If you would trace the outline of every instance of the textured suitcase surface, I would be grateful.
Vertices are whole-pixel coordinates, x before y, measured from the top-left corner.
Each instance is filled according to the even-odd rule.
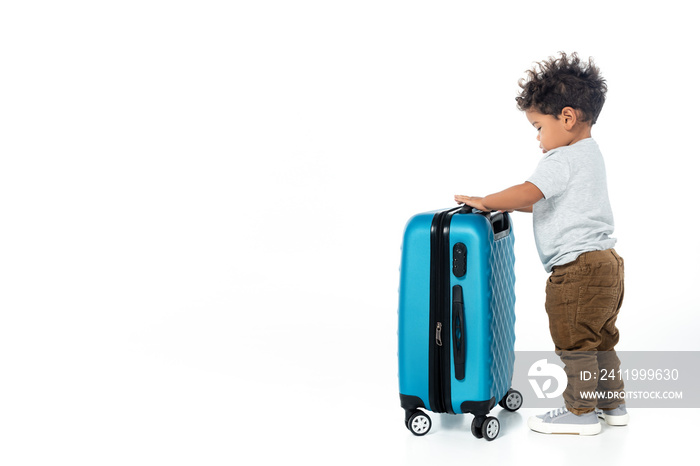
[[[408,223],[404,233],[399,294],[399,389],[402,407],[406,410],[406,425],[417,435],[427,432],[425,424],[418,432],[413,428],[412,416],[424,414],[416,408],[445,413],[472,413],[476,417],[471,430],[478,436],[487,415],[497,402],[511,411],[519,408],[520,394],[510,390],[514,360],[514,251],[514,237],[509,214],[472,213],[469,209],[451,209],[415,215]],[[506,398],[513,402],[505,406]]]

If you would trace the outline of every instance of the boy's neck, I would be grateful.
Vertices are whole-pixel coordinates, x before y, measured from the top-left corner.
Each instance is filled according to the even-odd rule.
[[[568,145],[572,145],[584,139],[591,138],[591,133],[592,125],[585,123],[579,123],[574,126],[571,131],[573,139],[571,141]]]

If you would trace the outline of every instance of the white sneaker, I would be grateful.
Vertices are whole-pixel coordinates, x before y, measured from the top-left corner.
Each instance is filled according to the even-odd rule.
[[[597,409],[595,410],[596,414],[599,418],[604,420],[608,425],[615,426],[626,426],[629,422],[629,415],[627,412],[625,404],[621,404],[620,406],[611,410],[605,410]]]
[[[586,413],[581,415],[577,415],[568,411],[565,407],[551,411],[543,415],[533,416],[528,419],[528,427],[532,430],[538,432],[552,434],[567,434],[590,435],[598,434],[601,430],[601,425],[595,412]]]

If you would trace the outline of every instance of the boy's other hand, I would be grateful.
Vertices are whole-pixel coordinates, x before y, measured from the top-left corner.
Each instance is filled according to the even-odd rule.
[[[472,196],[458,195],[454,196],[455,201],[459,204],[465,204],[473,208],[486,212],[491,211],[487,207],[483,205],[482,201],[483,197]]]

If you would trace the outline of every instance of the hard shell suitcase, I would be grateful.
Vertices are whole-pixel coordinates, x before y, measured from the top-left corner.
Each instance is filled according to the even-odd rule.
[[[500,424],[497,418],[487,416],[496,403],[510,411],[516,411],[522,404],[522,395],[511,388],[514,360],[514,243],[514,238],[510,215],[506,213],[486,213],[463,207],[419,214],[409,220],[404,233],[400,274],[398,344],[400,401],[405,413],[405,425],[416,435],[425,435],[431,428],[431,418],[420,408],[438,413],[473,413],[472,432],[476,437],[492,440],[498,435]]]

